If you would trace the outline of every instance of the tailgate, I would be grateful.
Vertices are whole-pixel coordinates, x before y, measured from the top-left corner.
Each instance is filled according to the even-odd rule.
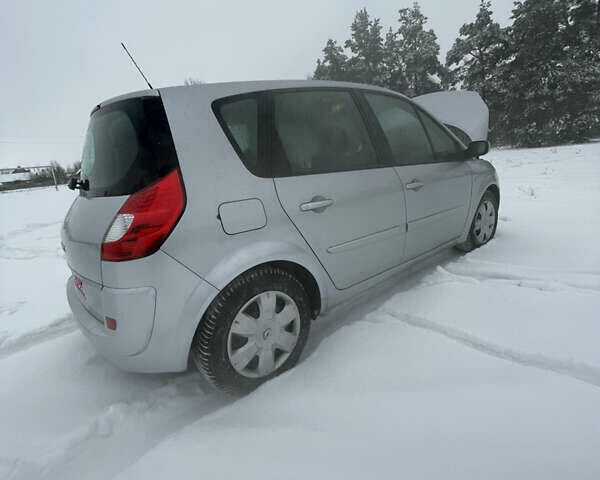
[[[73,203],[64,221],[62,232],[62,242],[67,262],[72,271],[80,276],[97,283],[102,284],[101,271],[101,247],[104,236],[122,204],[128,196],[110,197],[96,197],[90,198],[78,196]]]

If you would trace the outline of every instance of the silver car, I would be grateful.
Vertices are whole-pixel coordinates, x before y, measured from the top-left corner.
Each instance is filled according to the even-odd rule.
[[[442,92],[411,99],[379,87],[324,81],[270,81],[196,85],[141,91],[102,102],[92,112],[84,148],[80,176],[69,183],[80,192],[65,217],[61,240],[72,274],[67,285],[68,301],[81,330],[101,355],[122,369],[140,372],[172,372],[186,370],[191,362],[216,386],[231,393],[245,393],[297,363],[308,336],[312,320],[338,304],[443,248],[456,245],[466,251],[487,243],[495,234],[500,195],[497,175],[490,163],[477,158],[487,152],[488,109],[478,95],[471,92]]]

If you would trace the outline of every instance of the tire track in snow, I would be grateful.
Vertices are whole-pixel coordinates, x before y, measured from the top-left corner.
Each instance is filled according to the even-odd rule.
[[[600,367],[570,360],[563,360],[540,354],[521,351],[507,347],[482,339],[462,330],[434,322],[424,318],[402,313],[398,313],[382,307],[379,311],[390,317],[403,322],[411,326],[439,334],[458,343],[488,355],[522,365],[564,375],[595,386],[600,387]]]
[[[58,442],[53,452],[41,458],[38,467],[42,477],[48,479],[111,478],[122,470],[136,461],[166,438],[199,419],[231,403],[235,399],[208,388],[200,373],[174,374],[163,385],[129,401],[112,403],[67,437]],[[127,449],[122,449],[121,445],[127,445]],[[100,457],[97,452],[104,452]]]
[[[455,277],[478,281],[501,281],[523,287],[536,289],[544,291],[552,291],[569,288],[590,293],[600,293],[600,274],[589,271],[562,271],[537,269],[519,266],[514,266],[489,262],[466,260],[451,263],[443,267],[438,267],[438,271]]]
[[[21,228],[6,232],[0,236],[0,242],[4,242],[8,239],[10,239],[24,235],[28,235],[37,230],[52,226],[63,224],[61,219],[56,221],[48,222],[42,222],[30,223]]]
[[[47,325],[39,327],[25,333],[3,338],[0,338],[0,359],[47,341],[69,333],[75,330],[77,327],[71,315],[67,315],[54,321]]]

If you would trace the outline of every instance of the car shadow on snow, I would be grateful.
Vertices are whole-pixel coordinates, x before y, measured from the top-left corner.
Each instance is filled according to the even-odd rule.
[[[300,361],[301,362],[319,348],[322,341],[333,334],[344,326],[360,321],[369,313],[377,309],[388,300],[398,293],[407,291],[420,285],[424,278],[433,273],[438,266],[443,266],[465,255],[454,248],[448,248],[389,278],[356,296],[351,300],[336,306],[326,314],[319,317],[313,322],[307,344]]]

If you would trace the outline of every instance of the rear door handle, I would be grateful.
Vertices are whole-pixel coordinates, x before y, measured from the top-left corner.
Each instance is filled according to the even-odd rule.
[[[418,190],[424,186],[424,183],[421,182],[415,179],[411,181],[412,182],[406,184],[406,189],[413,190],[417,191]]]
[[[320,196],[315,196],[308,202],[302,203],[299,207],[302,212],[314,211],[316,213],[320,213],[333,204],[334,202],[333,200]]]

